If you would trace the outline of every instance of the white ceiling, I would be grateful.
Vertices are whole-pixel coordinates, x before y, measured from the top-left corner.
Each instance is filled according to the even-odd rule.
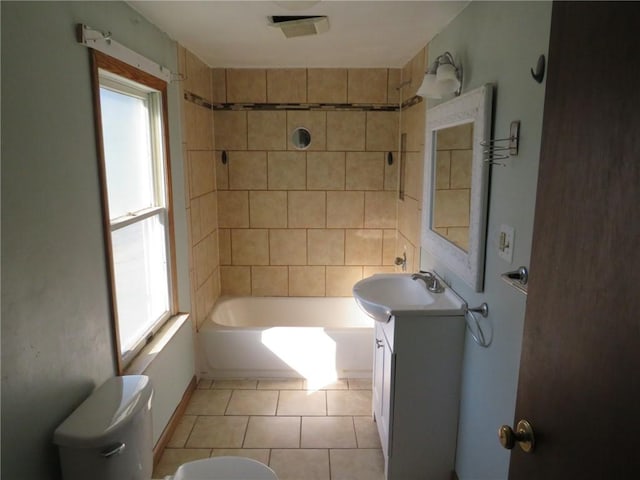
[[[302,2],[298,1],[216,1],[145,1],[128,1],[136,10],[175,40],[191,51],[211,67],[401,67],[452,20],[470,2],[466,1],[348,1],[327,0]],[[273,15],[328,15],[330,30],[319,35],[286,39],[279,29],[268,26],[267,17]]]

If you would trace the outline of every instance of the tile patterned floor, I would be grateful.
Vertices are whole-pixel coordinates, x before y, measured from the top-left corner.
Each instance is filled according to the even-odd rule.
[[[317,391],[307,391],[304,379],[265,380],[242,379],[236,380],[222,379],[213,381],[202,380],[194,393],[183,417],[162,456],[153,477],[159,479],[172,475],[180,464],[202,458],[229,455],[250,457],[269,465],[282,480],[383,480],[384,463],[377,431],[371,416],[371,381],[366,379],[342,379]]]

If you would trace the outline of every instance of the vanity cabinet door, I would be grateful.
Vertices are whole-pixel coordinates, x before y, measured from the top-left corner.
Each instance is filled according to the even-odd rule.
[[[393,355],[390,347],[381,325],[376,322],[375,331],[375,348],[373,390],[373,404],[374,414],[378,431],[382,446],[383,452],[386,458],[389,454],[390,436],[390,420],[392,409],[391,405],[392,395]]]

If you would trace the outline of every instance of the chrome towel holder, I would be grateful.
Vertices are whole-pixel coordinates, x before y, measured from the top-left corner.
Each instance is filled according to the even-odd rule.
[[[492,341],[492,336],[488,341],[486,338],[481,326],[478,317],[474,314],[479,313],[482,317],[487,318],[489,311],[488,303],[484,302],[480,306],[472,308],[466,307],[464,313],[466,327],[475,343],[484,348],[488,348]]]
[[[491,165],[497,165],[504,166],[506,165],[495,160],[505,160],[513,156],[518,155],[520,130],[520,121],[512,121],[510,127],[510,133],[508,138],[492,139],[485,141],[481,141],[480,144],[483,148],[483,160]]]

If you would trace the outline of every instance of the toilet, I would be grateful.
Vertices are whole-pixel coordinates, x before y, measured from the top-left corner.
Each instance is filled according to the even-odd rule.
[[[131,375],[111,378],[91,394],[54,432],[54,443],[58,446],[62,470],[62,479],[67,480],[151,480],[153,467],[151,409],[153,390],[149,377],[142,375]],[[272,469],[256,460],[240,457],[214,457],[185,463],[179,467],[173,476],[167,476],[164,480],[278,480]]]

